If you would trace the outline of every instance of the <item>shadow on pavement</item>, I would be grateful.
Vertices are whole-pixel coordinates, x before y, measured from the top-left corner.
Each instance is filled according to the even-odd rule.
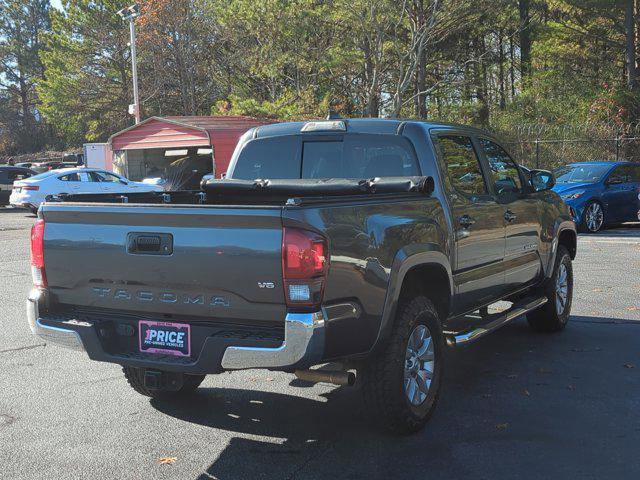
[[[0,214],[14,214],[18,215],[21,214],[25,216],[26,217],[33,217],[33,218],[37,217],[37,215],[30,212],[29,210],[20,208],[16,208],[8,206],[0,206]]]
[[[640,327],[621,323],[617,319],[574,316],[566,332],[554,335],[533,334],[522,319],[466,349],[448,351],[444,387],[437,411],[425,430],[411,437],[398,437],[381,433],[361,410],[361,402],[357,388],[337,388],[315,399],[249,389],[203,389],[189,398],[173,403],[153,400],[152,405],[161,412],[188,422],[238,433],[199,478],[203,479],[276,478],[341,478],[356,479],[389,478],[430,478],[640,478],[640,462],[637,457],[637,446],[640,441],[640,424],[635,421],[640,404]]]
[[[597,233],[596,234],[580,233],[579,237],[586,239],[592,238],[607,237],[634,238],[640,238],[640,223],[628,223],[615,226],[606,227]]]

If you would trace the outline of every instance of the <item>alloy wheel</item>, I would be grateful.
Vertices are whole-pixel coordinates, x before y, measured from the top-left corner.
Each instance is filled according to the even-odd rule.
[[[408,343],[406,351],[404,377],[404,388],[405,394],[410,403],[415,406],[421,405],[426,399],[432,382],[435,370],[435,362],[434,341],[430,332],[427,326],[422,324],[415,327],[409,337]]]
[[[603,212],[602,208],[600,204],[594,202],[588,206],[586,214],[586,224],[588,229],[592,232],[597,232],[602,227],[603,221]]]
[[[556,307],[556,311],[559,316],[563,314],[567,304],[568,300],[568,272],[566,267],[564,263],[559,263],[556,281],[555,298]]]

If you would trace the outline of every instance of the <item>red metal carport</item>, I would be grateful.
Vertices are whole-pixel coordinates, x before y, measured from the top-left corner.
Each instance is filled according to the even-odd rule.
[[[226,172],[231,156],[240,136],[252,127],[272,122],[267,120],[241,116],[169,116],[165,117],[150,117],[138,124],[112,135],[109,140],[113,154],[113,169],[133,180],[142,180],[148,173],[150,163],[157,169],[157,163],[162,161],[168,150],[177,151],[182,148],[202,147],[198,150],[207,151],[208,147],[213,149],[213,159],[212,168],[217,177]]]

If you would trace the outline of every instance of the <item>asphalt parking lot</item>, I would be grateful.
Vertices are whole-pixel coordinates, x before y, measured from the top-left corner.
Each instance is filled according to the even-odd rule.
[[[445,384],[438,409],[426,430],[412,437],[395,437],[379,432],[361,412],[358,390],[324,385],[302,386],[290,375],[259,370],[209,376],[196,394],[176,404],[150,400],[130,390],[118,366],[92,362],[83,354],[46,345],[31,335],[24,315],[24,301],[31,284],[29,269],[29,229],[35,217],[23,211],[0,208],[0,475],[2,479],[42,478],[66,479],[87,478],[272,479],[473,478],[640,478],[640,225],[608,230],[595,236],[580,236],[578,256],[574,264],[575,288],[572,320],[565,332],[552,336],[532,333],[522,318],[469,348],[449,352]],[[160,458],[171,458],[173,463],[160,464]]]

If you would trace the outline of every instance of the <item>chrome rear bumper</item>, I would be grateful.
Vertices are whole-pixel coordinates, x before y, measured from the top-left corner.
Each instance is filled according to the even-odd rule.
[[[45,301],[44,292],[32,290],[27,301],[27,316],[32,332],[47,342],[75,350],[86,351],[91,359],[95,360],[143,367],[172,370],[178,370],[191,373],[215,373],[221,370],[230,370],[260,368],[284,369],[293,368],[306,368],[321,362],[325,351],[325,311],[309,313],[288,313],[285,319],[284,340],[282,345],[272,348],[252,346],[235,346],[227,340],[225,344],[216,343],[220,340],[211,337],[207,339],[198,358],[194,358],[192,363],[174,364],[147,358],[139,358],[111,355],[103,349],[97,331],[97,325],[71,318],[49,317],[40,315],[40,306]]]
[[[226,349],[222,359],[222,368],[227,369],[270,368],[285,367],[305,363],[313,364],[320,361],[324,352],[325,336],[325,317],[322,311],[311,313],[288,313],[285,319],[285,338],[283,344],[276,348],[260,348],[231,346]]]
[[[39,315],[39,302],[42,301],[43,293],[37,290],[33,290],[29,295],[26,303],[28,323],[31,329],[32,333],[43,339],[47,343],[53,343],[70,349],[83,351],[84,347],[80,336],[77,331],[42,324]]]

